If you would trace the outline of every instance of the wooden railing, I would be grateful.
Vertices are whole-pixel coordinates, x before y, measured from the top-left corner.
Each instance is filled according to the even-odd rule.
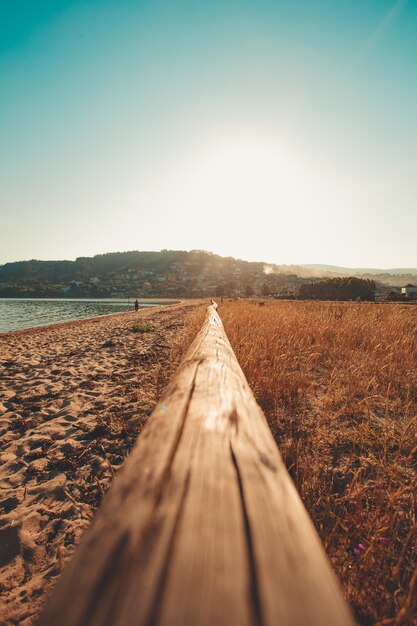
[[[38,623],[43,626],[351,626],[353,622],[315,530],[286,471],[264,416],[256,402],[225,334],[214,304],[209,307],[204,324],[103,502],[90,528],[65,571]]]

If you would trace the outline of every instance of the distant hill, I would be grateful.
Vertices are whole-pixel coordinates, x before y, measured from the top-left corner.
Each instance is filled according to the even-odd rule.
[[[255,291],[261,287],[266,278],[264,263],[249,262],[228,257],[223,257],[205,251],[195,250],[191,251],[163,250],[159,252],[153,251],[140,251],[118,252],[103,254],[92,257],[80,257],[73,261],[43,261],[35,260],[7,263],[0,267],[0,297],[109,297],[182,296],[197,297],[225,293],[233,293],[248,286]]]
[[[73,261],[43,261],[35,260],[7,263],[0,267],[0,297],[143,297],[147,296],[174,297],[198,297],[239,293],[243,295],[295,294],[302,285],[319,279],[353,276],[375,280],[379,289],[386,292],[392,286],[400,286],[410,282],[417,284],[417,269],[407,268],[384,270],[365,268],[347,268],[330,265],[282,265],[248,261],[217,255],[207,251],[195,250],[189,251],[163,250],[159,252],[149,251],[116,252],[87,257],[80,257]]]
[[[359,276],[364,274],[373,275],[385,274],[394,275],[413,275],[417,276],[417,268],[392,268],[388,269],[366,268],[352,268],[321,264],[304,264],[300,267],[306,268],[308,270],[317,270],[337,274],[355,276]]]

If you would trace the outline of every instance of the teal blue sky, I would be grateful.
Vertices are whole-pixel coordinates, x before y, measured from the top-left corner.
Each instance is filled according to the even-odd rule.
[[[33,258],[60,259],[109,251],[139,249],[205,249],[228,255],[280,263],[331,263],[345,266],[408,267],[417,266],[417,0],[277,0],[145,1],[123,0],[0,0],[0,263]]]

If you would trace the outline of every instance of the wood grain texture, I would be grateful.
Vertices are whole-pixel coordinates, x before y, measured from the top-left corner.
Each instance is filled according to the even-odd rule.
[[[39,626],[322,626],[352,626],[352,620],[315,530],[286,471],[264,416],[256,402],[224,332],[216,307],[211,305],[203,326],[104,500],[89,531],[83,539],[40,618]]]

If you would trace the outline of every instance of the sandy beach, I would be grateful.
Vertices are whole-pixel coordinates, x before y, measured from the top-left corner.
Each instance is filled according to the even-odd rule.
[[[116,471],[121,465],[178,363],[184,350],[188,323],[201,302],[192,301],[183,304],[126,313],[0,335],[0,441],[2,450],[0,472],[0,557],[1,623],[27,626],[33,622],[48,593],[55,583],[79,539],[89,524]]]

